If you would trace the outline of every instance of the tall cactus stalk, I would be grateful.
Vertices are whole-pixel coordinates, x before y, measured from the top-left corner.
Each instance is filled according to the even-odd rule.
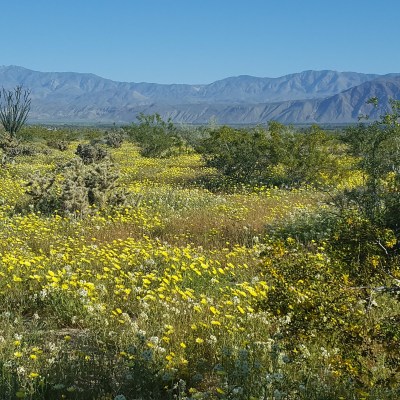
[[[31,105],[30,91],[21,87],[23,86],[17,86],[12,90],[8,90],[4,88],[0,91],[0,120],[5,130],[11,137],[15,137],[25,123],[29,114]]]

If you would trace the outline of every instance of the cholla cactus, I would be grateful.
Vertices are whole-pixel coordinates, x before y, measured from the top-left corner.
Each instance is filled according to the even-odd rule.
[[[57,208],[57,200],[54,191],[55,175],[41,175],[36,173],[33,175],[31,175],[30,179],[26,186],[27,188],[26,192],[31,198],[33,207],[37,210],[44,212],[50,212]]]
[[[58,185],[55,184],[56,180],[56,171],[52,175],[42,176],[37,174],[33,176],[27,185],[28,189],[26,193],[31,196],[34,207],[39,210],[45,212],[51,212],[57,210],[61,213],[68,215],[79,216],[88,215],[93,208],[102,208],[106,206],[114,206],[124,204],[127,199],[127,193],[124,189],[119,187],[118,180],[119,175],[111,162],[107,161],[100,163],[85,164],[83,160],[79,158],[74,158],[59,169],[61,181]]]
[[[65,151],[67,150],[69,145],[67,141],[63,140],[50,140],[46,143],[48,147],[56,149],[56,150]]]
[[[105,137],[105,142],[108,146],[114,148],[120,148],[123,142],[124,138],[124,136],[122,132],[111,131],[113,132],[107,132],[106,136]]]
[[[108,157],[108,153],[106,150],[99,146],[90,144],[79,144],[78,146],[75,154],[77,155],[82,159],[83,163],[87,165],[90,164],[103,160]]]
[[[92,205],[98,205],[99,207],[103,207],[107,204],[112,192],[118,188],[118,182],[119,174],[113,169],[113,165],[109,162],[105,162],[100,164],[94,164],[88,167],[85,176],[85,185],[88,189],[88,202]]]
[[[0,148],[2,151],[1,165],[4,166],[12,162],[14,159],[19,153],[19,148],[20,144],[18,140],[14,137],[9,134],[9,133],[6,132],[1,135],[0,140]]]
[[[37,149],[33,146],[28,144],[21,144],[19,140],[15,137],[6,132],[0,135],[0,148],[2,151],[1,165],[4,166],[13,162],[15,157],[20,155],[23,156],[32,156],[38,153]]]
[[[60,197],[60,208],[65,214],[80,215],[86,215],[89,211],[88,194],[88,190],[85,185],[85,180],[86,168],[82,160],[76,158],[67,163],[63,168],[63,175],[64,179],[61,186]]]

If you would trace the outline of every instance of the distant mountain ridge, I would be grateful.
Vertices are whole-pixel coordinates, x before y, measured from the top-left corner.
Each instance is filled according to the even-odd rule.
[[[371,108],[365,107],[365,101],[372,96],[376,96],[386,102],[390,98],[400,99],[400,74],[381,75],[331,71],[306,71],[277,78],[260,78],[246,75],[227,78],[208,84],[196,85],[116,82],[93,74],[66,72],[39,72],[16,66],[0,66],[0,86],[11,88],[21,84],[31,90],[32,106],[30,122],[53,122],[64,123],[85,122],[89,123],[102,122],[130,123],[134,121],[139,112],[150,113],[158,112],[165,117],[171,117],[175,122],[194,123],[206,123],[212,118],[216,118],[219,123],[244,124],[262,123],[272,119],[287,123],[332,123],[353,122],[357,120],[359,114],[369,112]]]

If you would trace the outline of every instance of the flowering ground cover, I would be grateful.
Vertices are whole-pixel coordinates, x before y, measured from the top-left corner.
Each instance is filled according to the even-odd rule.
[[[362,218],[350,215],[338,222],[329,220],[331,206],[325,193],[308,187],[289,190],[260,186],[211,191],[203,184],[205,176],[218,176],[216,171],[206,166],[198,154],[185,154],[163,159],[141,157],[135,145],[127,143],[111,151],[113,162],[119,171],[119,183],[129,193],[123,205],[94,208],[85,215],[39,212],[32,204],[26,188],[32,170],[46,173],[73,158],[77,142],[64,152],[54,149],[31,156],[20,156],[0,172],[0,399],[7,399],[384,399],[399,399],[399,348],[400,340],[398,299],[388,290],[400,277],[397,258],[387,259],[379,253],[369,253],[361,263],[349,256],[355,252],[352,241],[360,231],[365,232]],[[388,232],[379,239],[385,249],[394,248],[396,241]]]

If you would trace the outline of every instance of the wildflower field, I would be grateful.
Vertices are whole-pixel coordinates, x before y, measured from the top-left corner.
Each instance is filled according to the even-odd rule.
[[[71,139],[66,150],[46,145],[42,138],[29,138],[32,154],[20,154],[0,169],[0,399],[248,399],[398,399],[400,395],[400,309],[397,289],[400,277],[396,229],[374,223],[349,202],[340,209],[340,193],[362,184],[362,172],[355,156],[338,151],[341,165],[349,165],[349,172],[329,176],[329,186],[306,184],[281,186],[228,179],[196,151],[184,151],[161,158],[141,155],[138,143],[126,140],[118,147],[107,147],[108,161],[113,174],[103,191],[121,191],[123,200],[111,204],[111,194],[101,198],[99,186],[89,187],[101,202],[79,209],[79,197],[65,182],[78,182],[80,175],[71,175],[74,168],[86,168],[85,183],[95,175],[91,166],[73,163],[78,145],[88,143],[87,137]],[[381,184],[390,193],[398,194],[397,178],[388,172]],[[67,204],[72,211],[64,214],[59,204]],[[43,183],[46,176],[52,176],[50,184]]]

